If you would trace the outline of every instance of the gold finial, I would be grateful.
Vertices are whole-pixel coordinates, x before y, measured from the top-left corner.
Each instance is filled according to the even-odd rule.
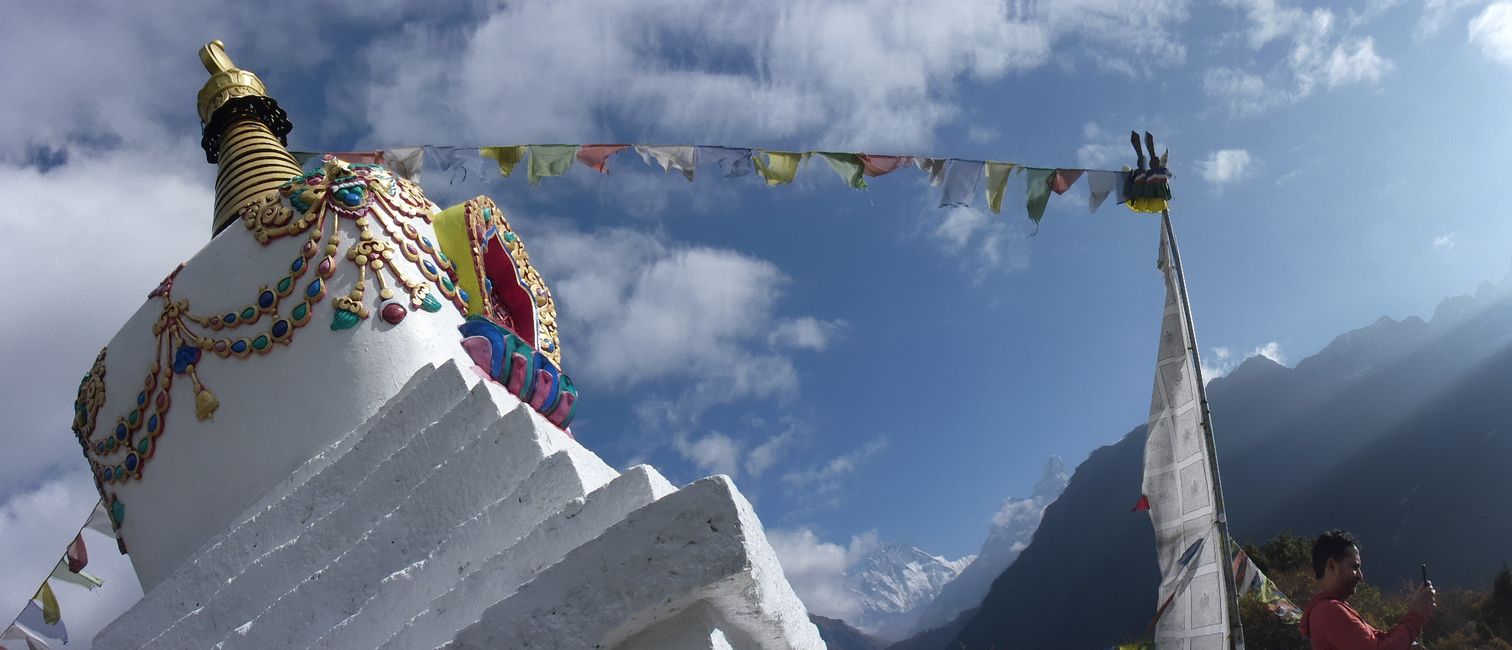
[[[199,93],[197,107],[202,124],[207,124],[216,110],[232,98],[246,96],[266,96],[267,92],[265,85],[255,74],[235,67],[220,40],[213,40],[200,49],[199,55],[202,62],[211,76]]]

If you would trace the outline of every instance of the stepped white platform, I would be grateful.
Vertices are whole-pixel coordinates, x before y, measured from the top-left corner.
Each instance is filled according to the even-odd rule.
[[[369,419],[308,460],[147,592],[143,599],[94,638],[100,648],[617,648],[632,650],[691,648],[807,649],[825,647],[788,583],[750,505],[725,477],[706,478],[678,490],[647,465],[618,472],[463,360],[424,366]]]

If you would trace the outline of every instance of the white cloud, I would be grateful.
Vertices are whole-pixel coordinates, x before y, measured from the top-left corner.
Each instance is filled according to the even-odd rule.
[[[1486,57],[1500,64],[1512,66],[1512,2],[1502,1],[1491,4],[1469,22],[1468,29],[1468,39],[1471,44],[1477,46]]]
[[[1256,114],[1309,97],[1319,86],[1331,89],[1353,84],[1377,83],[1394,67],[1391,62],[1378,54],[1372,37],[1335,36],[1336,17],[1332,11],[1322,8],[1309,10],[1281,5],[1274,0],[1226,0],[1224,4],[1244,11],[1247,19],[1244,37],[1251,50],[1258,53],[1269,43],[1280,40],[1286,44],[1286,56],[1264,76],[1228,66],[1211,66],[1204,72],[1203,92],[1233,116],[1242,117]]]
[[[724,474],[733,477],[737,476],[742,447],[739,442],[722,433],[713,432],[695,440],[690,440],[685,436],[679,436],[674,441],[675,446],[684,459],[693,463],[702,474]]]
[[[952,95],[961,79],[988,81],[1048,63],[1057,40],[1075,40],[1084,52],[1166,66],[1184,60],[1185,48],[1165,30],[1187,19],[1187,2],[1146,3],[1135,0],[1086,0],[1052,3],[1005,3],[998,0],[962,0],[944,12],[931,5],[868,0],[727,4],[714,8],[692,0],[653,0],[632,3],[516,2],[476,21],[474,29],[413,29],[365,53],[372,68],[402,70],[363,89],[373,130],[385,142],[451,141],[457,138],[566,141],[589,141],[607,136],[606,113],[639,125],[638,140],[712,141],[753,138],[766,141],[803,137],[817,147],[885,149],[929,144],[937,128],[960,115]]]
[[[1458,12],[1464,9],[1481,3],[1486,0],[1424,0],[1419,20],[1414,32],[1414,40],[1421,41],[1436,35]]]
[[[877,438],[872,440],[861,447],[835,457],[821,464],[783,474],[782,480],[789,494],[795,496],[800,510],[814,510],[837,507],[843,502],[845,483],[861,465],[888,447],[886,439]]]
[[[796,446],[799,441],[799,434],[796,428],[791,427],[781,433],[772,436],[751,450],[746,459],[744,467],[751,478],[758,478],[777,463],[785,454]]]
[[[1211,348],[1209,353],[1201,359],[1201,372],[1205,384],[1226,375],[1250,358],[1261,356],[1265,357],[1281,365],[1286,365],[1286,359],[1280,348],[1280,344],[1274,340],[1263,345],[1255,347],[1241,358],[1236,358],[1231,349],[1226,347],[1219,347]]]
[[[768,529],[767,537],[782,564],[784,576],[808,609],[818,615],[855,621],[862,609],[861,595],[844,587],[845,573],[858,561],[878,545],[876,531],[871,531],[851,538],[848,545],[822,541],[811,529],[805,527],[791,530]]]
[[[1222,185],[1229,184],[1247,177],[1251,169],[1252,158],[1248,151],[1243,149],[1224,149],[1213,152],[1204,160],[1199,163],[1199,169],[1203,178],[1214,185]]]
[[[1082,168],[1095,169],[1115,169],[1132,157],[1132,148],[1129,144],[1126,135],[1111,133],[1102,128],[1098,123],[1090,121],[1083,125],[1083,143],[1078,150],[1078,163]]]
[[[34,489],[18,492],[0,504],[0,597],[0,606],[12,615],[27,602],[72,541],[75,533],[93,509],[98,497],[86,471],[67,478],[49,481]],[[86,571],[105,580],[103,587],[91,591],[64,583],[54,584],[53,588],[70,634],[69,648],[89,649],[95,634],[139,599],[142,593],[128,557],[119,554],[114,539],[86,530],[82,535],[89,555]]]
[[[966,136],[969,141],[978,144],[984,144],[992,142],[996,140],[1001,136],[1001,132],[995,128],[973,125],[967,128]]]
[[[1432,246],[1436,249],[1443,251],[1447,251],[1451,250],[1456,246],[1455,237],[1459,234],[1457,230],[1453,232],[1438,236],[1433,239]]]
[[[979,284],[993,271],[1011,272],[1028,267],[1030,253],[1026,241],[1030,230],[1024,219],[1006,219],[975,208],[957,208],[942,209],[931,208],[925,216],[930,219],[939,219],[939,213],[944,211],[944,219],[926,233],[944,253],[958,257],[963,270],[971,274],[974,282]],[[1012,190],[1010,181],[1009,197]]]
[[[775,347],[790,347],[796,349],[806,349],[822,352],[844,332],[849,324],[843,320],[827,321],[811,317],[802,317],[795,319],[786,319],[778,323],[768,336],[769,343]]]

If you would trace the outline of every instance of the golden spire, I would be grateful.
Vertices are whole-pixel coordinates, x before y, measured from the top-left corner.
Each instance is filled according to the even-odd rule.
[[[241,209],[303,172],[286,148],[284,138],[292,127],[285,113],[267,93],[265,85],[255,74],[235,67],[220,40],[213,40],[200,50],[199,56],[211,76],[199,93],[197,107],[203,130],[202,145],[211,164],[220,164],[216,182],[216,200],[212,234],[217,234],[238,217]]]

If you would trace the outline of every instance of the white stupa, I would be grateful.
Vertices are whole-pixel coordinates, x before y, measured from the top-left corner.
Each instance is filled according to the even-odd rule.
[[[578,395],[563,367],[552,297],[501,212],[484,197],[442,212],[413,184],[377,163],[328,156],[316,173],[304,173],[283,145],[290,123],[255,75],[235,68],[217,41],[200,51],[211,78],[198,98],[207,157],[219,166],[213,240],[163,283],[111,341],[81,385],[74,427],[146,595],[94,639],[100,648],[615,648],[627,650],[694,648],[822,649],[823,643],[787,582],[752,507],[725,476],[710,477],[677,489],[648,465],[616,472],[569,434]]]

